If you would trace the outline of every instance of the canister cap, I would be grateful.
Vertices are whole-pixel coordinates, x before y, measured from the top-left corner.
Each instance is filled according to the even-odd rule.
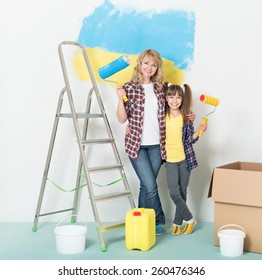
[[[134,213],[133,211],[133,216],[141,216],[141,212],[137,211],[135,211]]]

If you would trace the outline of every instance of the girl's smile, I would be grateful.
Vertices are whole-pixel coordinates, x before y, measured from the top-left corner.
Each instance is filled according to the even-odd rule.
[[[176,95],[166,96],[166,100],[170,108],[171,114],[173,109],[175,111],[179,110],[182,103],[182,97],[177,94]]]

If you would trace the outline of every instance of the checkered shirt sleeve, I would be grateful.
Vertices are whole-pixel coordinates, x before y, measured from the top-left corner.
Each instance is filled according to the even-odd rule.
[[[183,125],[182,134],[182,139],[184,147],[185,154],[186,158],[187,168],[189,171],[198,166],[198,164],[195,153],[193,148],[193,144],[197,142],[199,138],[199,137],[194,140],[193,137],[194,131],[194,127],[192,122],[188,123],[190,124],[185,124]]]

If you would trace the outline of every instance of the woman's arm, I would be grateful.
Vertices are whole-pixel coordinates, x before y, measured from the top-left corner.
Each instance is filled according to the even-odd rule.
[[[119,122],[123,124],[127,119],[127,113],[124,105],[123,96],[126,95],[125,90],[121,87],[117,87],[116,90],[116,92],[118,96],[118,104],[116,113],[118,118]]]

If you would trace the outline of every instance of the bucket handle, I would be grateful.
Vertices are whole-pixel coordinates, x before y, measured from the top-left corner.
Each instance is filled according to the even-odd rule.
[[[233,226],[241,228],[246,235],[246,232],[243,227],[240,226],[236,224],[226,224],[228,225],[224,225],[219,228],[217,232],[218,233],[224,228],[226,227]]]
[[[64,218],[57,223],[56,228],[60,226],[59,225],[67,219],[74,216],[78,216],[79,218],[79,215],[73,214],[74,215],[69,215]],[[87,228],[87,224],[84,220],[83,223],[84,223],[86,228]]]

